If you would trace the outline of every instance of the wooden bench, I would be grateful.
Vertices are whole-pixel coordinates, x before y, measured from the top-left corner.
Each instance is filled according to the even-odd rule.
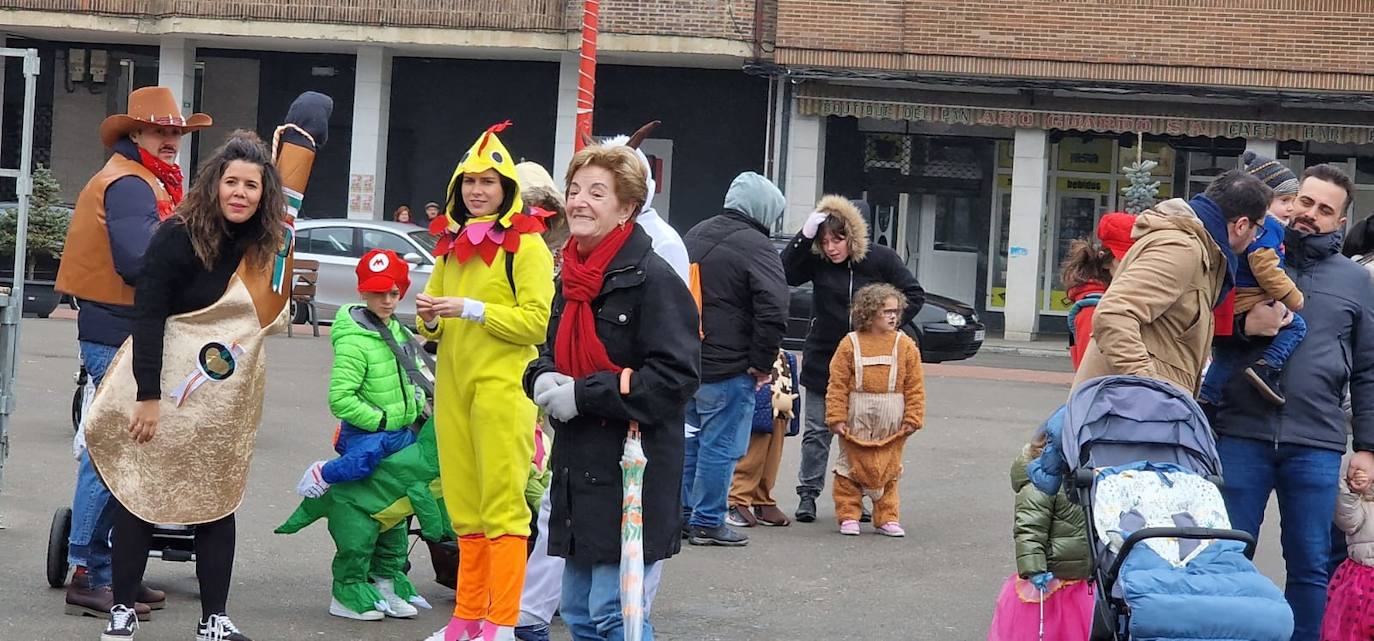
[[[292,329],[297,319],[296,310],[303,306],[308,316],[315,337],[320,337],[318,313],[315,300],[319,267],[319,262],[315,260],[309,260],[296,258],[293,262],[290,320],[288,327],[288,337],[293,336]]]

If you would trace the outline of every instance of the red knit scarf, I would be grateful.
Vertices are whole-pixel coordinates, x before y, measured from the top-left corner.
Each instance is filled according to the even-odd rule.
[[[618,372],[623,368],[612,362],[602,342],[595,332],[595,317],[591,303],[601,290],[606,269],[630,237],[634,228],[632,224],[612,230],[585,258],[580,251],[576,238],[571,238],[564,249],[561,274],[563,295],[566,302],[565,310],[557,333],[555,347],[555,365],[558,371],[578,379],[602,371]]]
[[[170,202],[158,200],[159,219],[164,220],[172,214],[176,206],[180,204],[184,196],[183,174],[181,169],[178,165],[167,163],[139,146],[140,161],[143,166],[154,174],[162,184],[170,198]]]

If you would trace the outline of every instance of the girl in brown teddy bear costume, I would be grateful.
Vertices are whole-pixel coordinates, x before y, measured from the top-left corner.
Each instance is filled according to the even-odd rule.
[[[841,341],[831,362],[826,401],[826,423],[840,438],[841,450],[836,463],[834,489],[835,511],[842,535],[858,535],[863,497],[868,496],[873,502],[873,518],[877,533],[898,538],[906,535],[900,524],[898,482],[902,472],[902,456],[906,439],[922,427],[924,416],[924,382],[919,349],[912,339],[896,329],[907,301],[899,290],[887,284],[873,284],[858,290],[851,308],[852,327],[858,328]]]

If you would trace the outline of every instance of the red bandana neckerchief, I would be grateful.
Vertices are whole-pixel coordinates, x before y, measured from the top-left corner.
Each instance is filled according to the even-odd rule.
[[[566,304],[555,342],[555,365],[557,370],[576,379],[601,371],[620,372],[623,368],[612,362],[603,343],[595,333],[595,319],[591,302],[601,291],[606,269],[631,236],[635,226],[631,224],[613,229],[585,258],[579,252],[576,238],[570,238],[563,252],[562,278],[562,291]]]
[[[139,146],[140,163],[155,175],[162,184],[171,201],[158,200],[157,205],[160,220],[164,220],[170,216],[183,199],[184,193],[183,175],[180,167],[174,164],[167,163]]]
[[[498,250],[503,248],[509,253],[514,253],[519,250],[521,235],[528,233],[543,233],[546,229],[545,220],[555,214],[532,205],[526,212],[512,215],[509,227],[503,228],[494,225],[491,233],[484,234],[479,242],[474,243],[464,229],[448,230],[449,217],[441,215],[435,218],[430,225],[430,233],[439,237],[434,252],[436,258],[451,254],[461,263],[465,263],[474,255],[480,255],[486,265],[490,266],[496,258]],[[492,235],[502,239],[498,242]]]

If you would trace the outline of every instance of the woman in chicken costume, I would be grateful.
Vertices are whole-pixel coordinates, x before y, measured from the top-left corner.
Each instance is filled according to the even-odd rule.
[[[540,237],[548,212],[525,208],[513,159],[496,134],[510,125],[509,121],[488,128],[462,157],[450,182],[445,213],[430,230],[441,234],[435,252],[437,261],[425,292],[416,298],[420,334],[439,343],[435,415],[442,487],[462,558],[453,618],[445,629],[429,638],[435,641],[513,639],[525,569],[530,512],[524,496],[534,446],[531,429],[537,410],[524,394],[521,381],[525,366],[537,356],[536,346],[544,341],[554,291],[552,255]]]

